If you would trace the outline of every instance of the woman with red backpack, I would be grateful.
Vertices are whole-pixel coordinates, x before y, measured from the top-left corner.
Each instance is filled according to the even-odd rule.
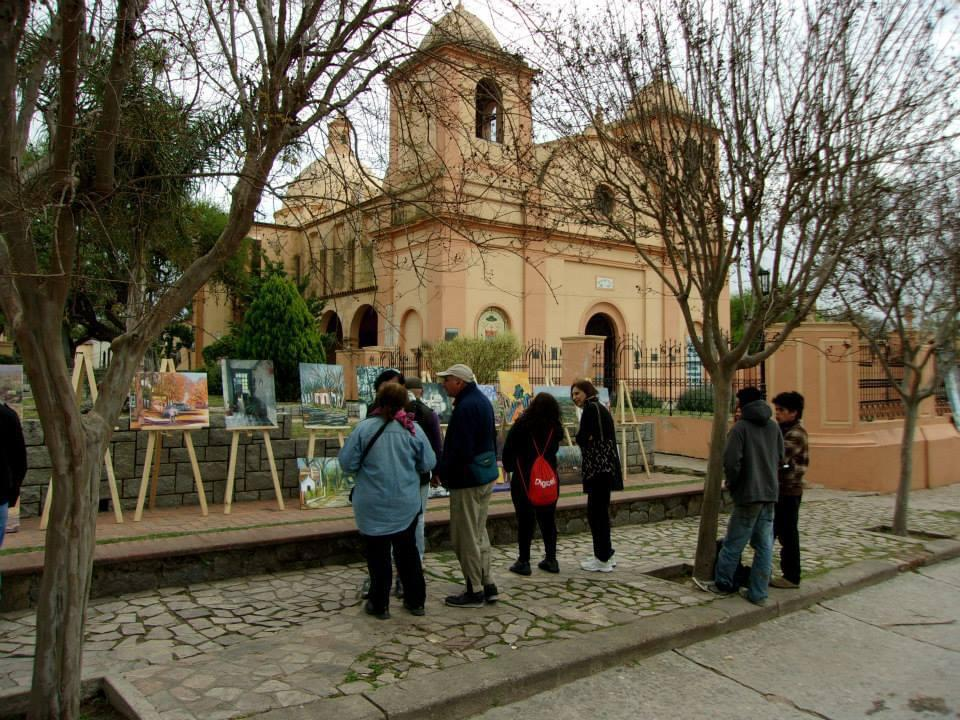
[[[554,396],[540,392],[531,401],[528,407],[509,430],[503,449],[502,458],[504,471],[512,474],[510,488],[518,525],[518,559],[508,570],[523,576],[531,576],[530,553],[535,521],[539,526],[543,540],[545,557],[538,564],[539,569],[558,574],[557,547],[556,506],[558,495],[557,455],[563,431],[560,408]]]

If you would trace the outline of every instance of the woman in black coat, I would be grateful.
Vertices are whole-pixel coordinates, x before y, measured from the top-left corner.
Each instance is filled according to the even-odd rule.
[[[584,491],[588,496],[587,514],[593,540],[593,556],[581,562],[581,569],[598,572],[611,572],[616,565],[612,546],[609,511],[611,491],[623,489],[623,480],[613,418],[609,410],[600,403],[596,387],[588,380],[576,380],[571,387],[571,398],[582,411],[576,442],[580,448],[582,457],[581,464]]]
[[[534,531],[534,521],[539,525],[543,540],[545,557],[538,564],[539,569],[552,573],[559,573],[557,553],[556,503],[543,507],[534,507],[527,496],[526,484],[529,480],[531,469],[540,451],[553,470],[557,473],[557,454],[563,430],[559,405],[555,397],[546,393],[539,393],[531,401],[528,407],[508,432],[502,453],[503,471],[512,473],[510,488],[518,525],[518,560],[508,569],[515,573],[526,576],[531,575],[530,552]]]

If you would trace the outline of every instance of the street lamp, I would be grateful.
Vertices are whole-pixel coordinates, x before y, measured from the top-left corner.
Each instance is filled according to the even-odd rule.
[[[770,283],[771,275],[770,271],[762,267],[757,270],[758,283],[761,298],[764,298],[770,294]],[[765,359],[760,361],[760,390],[765,399],[767,394],[765,371]],[[760,352],[764,351],[765,345],[765,328],[761,326],[761,332],[759,348]]]

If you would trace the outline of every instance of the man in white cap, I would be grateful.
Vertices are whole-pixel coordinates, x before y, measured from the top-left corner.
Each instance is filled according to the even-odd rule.
[[[496,464],[496,430],[492,404],[478,389],[473,371],[467,365],[455,364],[438,375],[447,394],[453,399],[454,407],[445,437],[443,449],[437,472],[441,482],[450,492],[450,526],[451,540],[466,582],[466,589],[462,594],[448,596],[444,602],[452,607],[478,608],[497,599],[497,589],[491,577],[491,547],[486,526],[489,504],[498,470]]]

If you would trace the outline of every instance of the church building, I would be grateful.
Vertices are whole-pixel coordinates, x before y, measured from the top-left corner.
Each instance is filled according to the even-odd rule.
[[[559,349],[562,337],[600,335],[609,354],[620,337],[636,336],[649,346],[688,335],[676,300],[663,290],[661,279],[637,254],[635,242],[578,218],[570,205],[585,204],[602,213],[615,212],[616,198],[609,188],[564,161],[565,149],[592,141],[590,127],[579,135],[535,143],[531,94],[538,72],[518,56],[504,50],[488,26],[460,5],[436,22],[413,55],[389,74],[389,158],[382,178],[365,168],[356,156],[357,137],[347,116],[329,123],[325,155],[308,166],[286,189],[283,204],[270,223],[257,223],[251,232],[265,257],[282,261],[292,276],[308,278],[311,293],[327,301],[320,329],[335,334],[344,348],[382,347],[410,350],[456,336],[489,337],[509,330],[524,344],[535,339]],[[226,295],[210,285],[195,303],[198,351],[226,331],[231,309]],[[671,89],[673,105],[687,107],[678,91]],[[663,238],[645,233],[642,242],[657,245]]]

